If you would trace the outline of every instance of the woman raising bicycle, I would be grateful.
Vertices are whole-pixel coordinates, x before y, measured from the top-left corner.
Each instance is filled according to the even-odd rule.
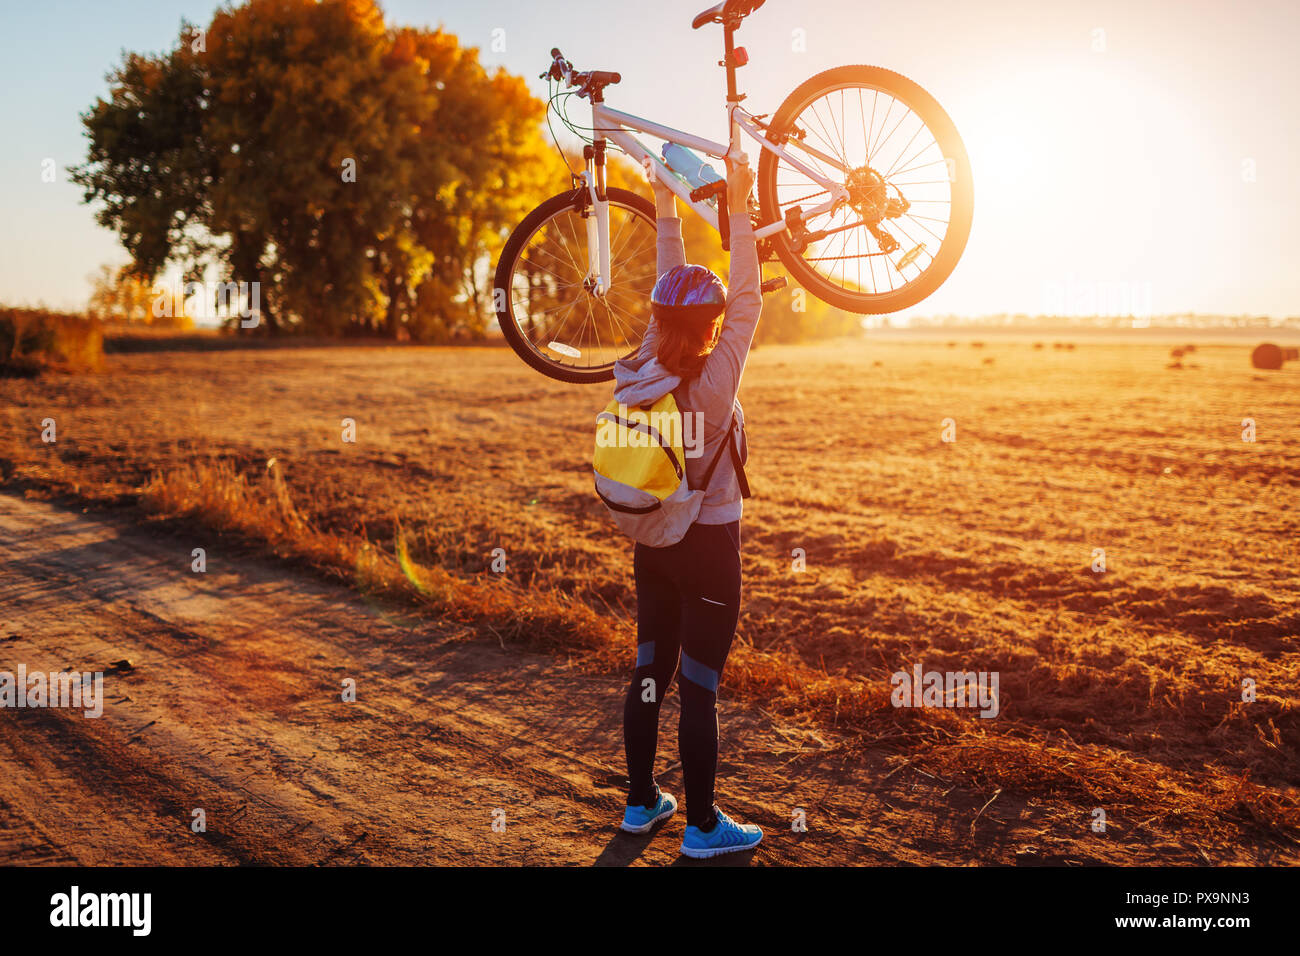
[[[658,278],[651,295],[652,319],[637,355],[615,364],[616,400],[630,407],[647,405],[672,392],[682,414],[702,413],[704,424],[704,453],[687,461],[687,478],[698,488],[711,461],[719,460],[709,479],[699,516],[680,542],[660,549],[637,543],[634,557],[638,626],[636,669],[624,703],[624,738],[630,785],[622,830],[641,834],[676,812],[676,800],[659,789],[653,773],[661,699],[680,668],[681,713],[678,738],[685,785],[687,825],[681,853],[700,859],[752,848],[763,838],[760,827],[735,823],[713,804],[718,750],[717,689],[737,626],[741,595],[740,522],[742,511],[741,478],[730,455],[718,453],[737,427],[738,460],[744,463],[744,417],[736,395],[761,312],[760,269],[752,225],[747,211],[754,178],[746,162],[729,164],[728,201],[731,251],[730,293],[717,275],[701,265],[687,265],[674,194],[656,180]],[[647,677],[655,692],[645,694]]]

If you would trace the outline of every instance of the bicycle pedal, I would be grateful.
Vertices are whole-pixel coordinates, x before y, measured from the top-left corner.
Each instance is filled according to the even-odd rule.
[[[707,184],[691,191],[690,198],[694,203],[714,196],[723,194],[726,189],[726,183],[724,179],[719,181]]]
[[[760,287],[763,294],[769,294],[785,288],[787,284],[787,278],[784,276],[777,276],[762,282]]]

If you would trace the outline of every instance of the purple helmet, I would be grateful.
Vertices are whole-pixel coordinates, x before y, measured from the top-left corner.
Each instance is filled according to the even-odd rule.
[[[711,322],[724,312],[727,290],[719,277],[706,267],[698,265],[683,265],[671,268],[659,277],[651,293],[652,312],[662,321],[691,323]]]

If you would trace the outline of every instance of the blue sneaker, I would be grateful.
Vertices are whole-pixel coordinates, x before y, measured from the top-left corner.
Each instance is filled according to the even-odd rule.
[[[631,833],[645,833],[652,829],[655,824],[671,816],[677,810],[677,801],[669,794],[661,791],[655,804],[651,807],[637,806],[627,806],[620,828],[624,831]]]
[[[758,826],[750,824],[738,824],[721,811],[715,808],[717,822],[711,831],[706,832],[695,826],[687,826],[680,852],[685,856],[698,859],[709,858],[724,854],[752,849],[759,844],[764,834]]]

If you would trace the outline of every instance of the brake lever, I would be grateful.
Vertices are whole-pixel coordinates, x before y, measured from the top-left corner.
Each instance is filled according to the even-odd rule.
[[[539,79],[550,80],[563,80],[564,72],[561,66],[562,59],[558,56],[554,56],[551,64],[546,72],[539,75]]]

